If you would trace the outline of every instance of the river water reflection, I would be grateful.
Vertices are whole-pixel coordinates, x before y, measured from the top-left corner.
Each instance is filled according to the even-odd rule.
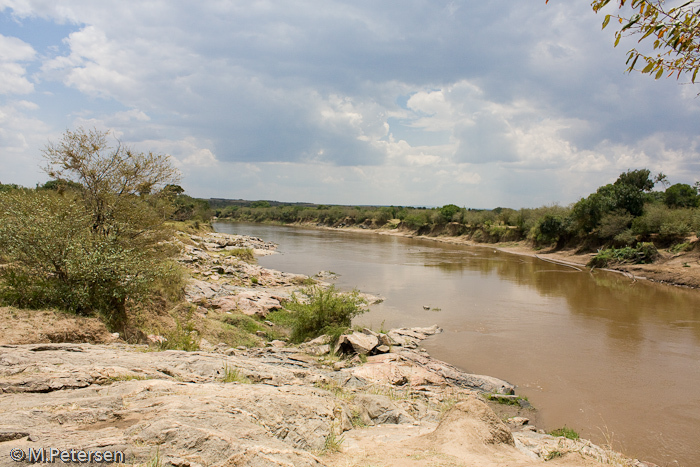
[[[467,247],[424,240],[381,235],[263,225],[216,222],[216,231],[257,236],[279,244],[279,254],[258,259],[262,266],[310,275],[328,269],[340,275],[335,284],[344,289],[355,288],[387,298],[357,320],[376,329],[383,327],[440,325],[446,332],[423,343],[431,355],[469,371],[499,377],[517,385],[518,391],[539,408],[548,429],[566,425],[601,444],[612,436],[614,447],[632,456],[664,465],[700,466],[700,292],[629,279],[621,275],[602,272],[583,272],[531,258],[499,252],[487,247]],[[423,305],[440,310],[425,312]]]

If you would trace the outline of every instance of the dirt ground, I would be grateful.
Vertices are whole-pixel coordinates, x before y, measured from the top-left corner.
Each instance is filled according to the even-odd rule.
[[[18,309],[11,307],[0,307],[0,345],[15,345],[41,343],[81,343],[102,344],[118,341],[119,337],[109,332],[104,323],[97,318],[82,317],[67,313],[48,310],[42,311]]]
[[[636,279],[643,279],[663,283],[693,288],[700,288],[700,249],[698,241],[694,239],[696,246],[690,251],[673,254],[666,250],[659,250],[660,258],[651,264],[625,264],[611,265],[609,269],[622,272],[632,276]],[[544,250],[536,251],[527,245],[521,243],[505,246],[496,246],[499,250],[519,254],[537,257],[572,264],[584,269],[588,261],[596,254],[594,253],[577,254],[575,250]]]

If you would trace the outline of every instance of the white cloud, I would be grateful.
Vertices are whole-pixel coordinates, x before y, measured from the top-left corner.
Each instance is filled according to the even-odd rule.
[[[25,101],[14,101],[0,107],[0,171],[2,183],[16,183],[26,186],[32,186],[38,182],[48,179],[39,168],[44,164],[39,150],[58,135],[40,120],[28,114],[37,108],[36,104]]]
[[[700,158],[696,124],[700,106],[692,87],[623,74],[624,51],[612,48],[608,32],[600,32],[599,20],[587,4],[540,4],[508,1],[392,4],[343,3],[332,0],[303,0],[282,4],[256,1],[191,3],[183,0],[137,2],[74,0],[0,0],[0,9],[18,19],[39,17],[53,22],[74,24],[76,30],[52,48],[0,35],[0,94],[34,93],[24,103],[12,102],[4,143],[14,154],[37,154],[41,144],[35,133],[61,133],[68,125],[111,129],[116,137],[140,150],[172,153],[196,195],[269,198],[326,202],[420,204],[473,203],[481,207],[572,200],[628,168],[646,166],[674,177],[689,177]],[[41,61],[40,73],[27,73]]]
[[[35,50],[28,44],[14,37],[7,37],[0,34],[0,94],[28,94],[34,92],[34,85],[30,82],[26,76],[26,68],[23,63],[33,60],[36,54]]]

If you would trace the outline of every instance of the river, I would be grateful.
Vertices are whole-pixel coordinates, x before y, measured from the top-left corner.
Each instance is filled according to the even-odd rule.
[[[585,272],[527,257],[500,252],[486,246],[472,247],[394,236],[282,226],[217,222],[214,227],[220,232],[250,235],[277,243],[280,254],[259,258],[259,264],[269,268],[312,275],[327,269],[340,275],[335,284],[342,289],[357,288],[386,298],[355,321],[373,328],[440,325],[445,332],[422,343],[431,355],[468,371],[502,378],[518,386],[517,393],[528,397],[549,430],[566,425],[600,445],[612,441],[612,447],[636,458],[668,466],[694,466],[700,464],[700,292],[640,280],[635,282],[622,275],[600,271]]]

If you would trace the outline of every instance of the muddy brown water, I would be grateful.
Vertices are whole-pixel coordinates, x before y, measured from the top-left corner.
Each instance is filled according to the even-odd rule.
[[[566,425],[598,443],[612,442],[612,446],[630,456],[668,466],[700,466],[700,292],[641,281],[633,282],[624,276],[605,272],[583,272],[531,258],[496,251],[492,248],[454,245],[422,239],[292,227],[216,222],[216,231],[257,236],[279,244],[279,254],[258,259],[263,267],[312,275],[327,269],[340,275],[335,282],[342,290],[355,288],[385,297],[385,301],[355,321],[378,329],[384,327],[441,325],[445,332],[422,343],[433,356],[475,373],[496,376],[517,385],[517,391],[539,409],[548,430]]]

